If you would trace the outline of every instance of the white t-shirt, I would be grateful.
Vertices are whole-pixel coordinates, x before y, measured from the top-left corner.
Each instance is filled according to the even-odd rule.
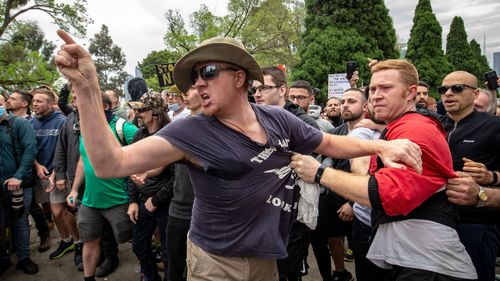
[[[456,230],[448,226],[428,220],[413,219],[380,224],[370,248],[367,257],[375,264],[380,267],[388,269],[392,268],[392,265],[397,265],[402,267],[422,269],[454,277],[466,279],[477,279],[476,270],[470,258],[463,245],[460,241]]]
[[[185,107],[184,108],[180,113],[179,113],[174,116],[174,112],[172,111],[168,111],[168,116],[172,122],[177,121],[175,120],[181,119],[183,118],[191,115],[191,111]]]

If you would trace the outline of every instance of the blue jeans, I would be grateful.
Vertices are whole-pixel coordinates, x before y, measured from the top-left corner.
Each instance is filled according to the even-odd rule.
[[[12,230],[14,239],[14,245],[16,249],[16,253],[19,261],[29,257],[30,251],[29,247],[30,239],[30,229],[28,220],[28,216],[30,212],[31,205],[33,193],[33,188],[28,188],[23,190],[23,198],[24,212],[22,216],[18,218],[13,218],[12,226]]]
[[[146,209],[143,201],[138,203],[139,205],[139,218],[133,229],[132,247],[134,252],[141,264],[141,271],[144,276],[144,280],[150,281],[155,280],[161,280],[157,272],[157,267],[154,255],[151,250],[151,239],[156,227],[158,226],[160,236],[162,259],[165,264],[167,263],[167,250],[166,246],[167,240],[166,229],[168,218],[168,214],[169,204],[158,206],[155,212],[151,213]],[[168,270],[165,266],[165,271]],[[165,273],[165,277],[168,275]]]

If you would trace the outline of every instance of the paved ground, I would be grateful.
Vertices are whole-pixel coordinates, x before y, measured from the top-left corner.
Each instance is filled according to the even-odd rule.
[[[50,252],[56,249],[58,240],[52,239],[52,248],[48,251],[44,253],[38,253],[39,238],[36,235],[33,225],[31,235],[31,257],[33,261],[39,265],[40,271],[35,275],[27,275],[20,271],[15,269],[15,265],[2,275],[0,281],[50,281],[83,280],[83,273],[78,271],[74,265],[73,260],[73,254],[71,253],[57,260],[50,260],[48,257]],[[119,246],[120,252],[119,251],[120,264],[117,270],[113,273],[105,278],[98,278],[98,280],[115,281],[134,281],[139,280],[139,265],[137,260],[131,249],[131,243],[126,243]],[[308,261],[310,266],[309,274],[302,279],[305,281],[314,281],[321,280],[314,257],[312,253],[312,249],[310,249],[309,257]],[[353,263],[346,263],[349,271],[354,272],[354,267]],[[52,236],[57,237],[57,230],[52,230]]]

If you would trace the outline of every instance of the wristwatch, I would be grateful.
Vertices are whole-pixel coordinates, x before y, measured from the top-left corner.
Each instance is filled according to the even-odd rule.
[[[483,186],[479,186],[480,190],[477,195],[478,197],[478,202],[476,206],[478,208],[486,206],[486,203],[488,199],[488,196],[484,187]]]
[[[315,175],[314,181],[319,184],[322,176],[324,172],[324,171],[326,168],[327,167],[322,164],[318,167],[318,169]]]

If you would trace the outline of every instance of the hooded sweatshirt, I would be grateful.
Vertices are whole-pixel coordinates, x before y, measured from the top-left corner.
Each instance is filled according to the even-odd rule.
[[[55,150],[59,135],[63,124],[66,118],[60,111],[54,111],[43,117],[31,118],[37,141],[38,153],[37,160],[39,163],[47,168],[49,172],[52,172],[53,167],[52,164]]]

